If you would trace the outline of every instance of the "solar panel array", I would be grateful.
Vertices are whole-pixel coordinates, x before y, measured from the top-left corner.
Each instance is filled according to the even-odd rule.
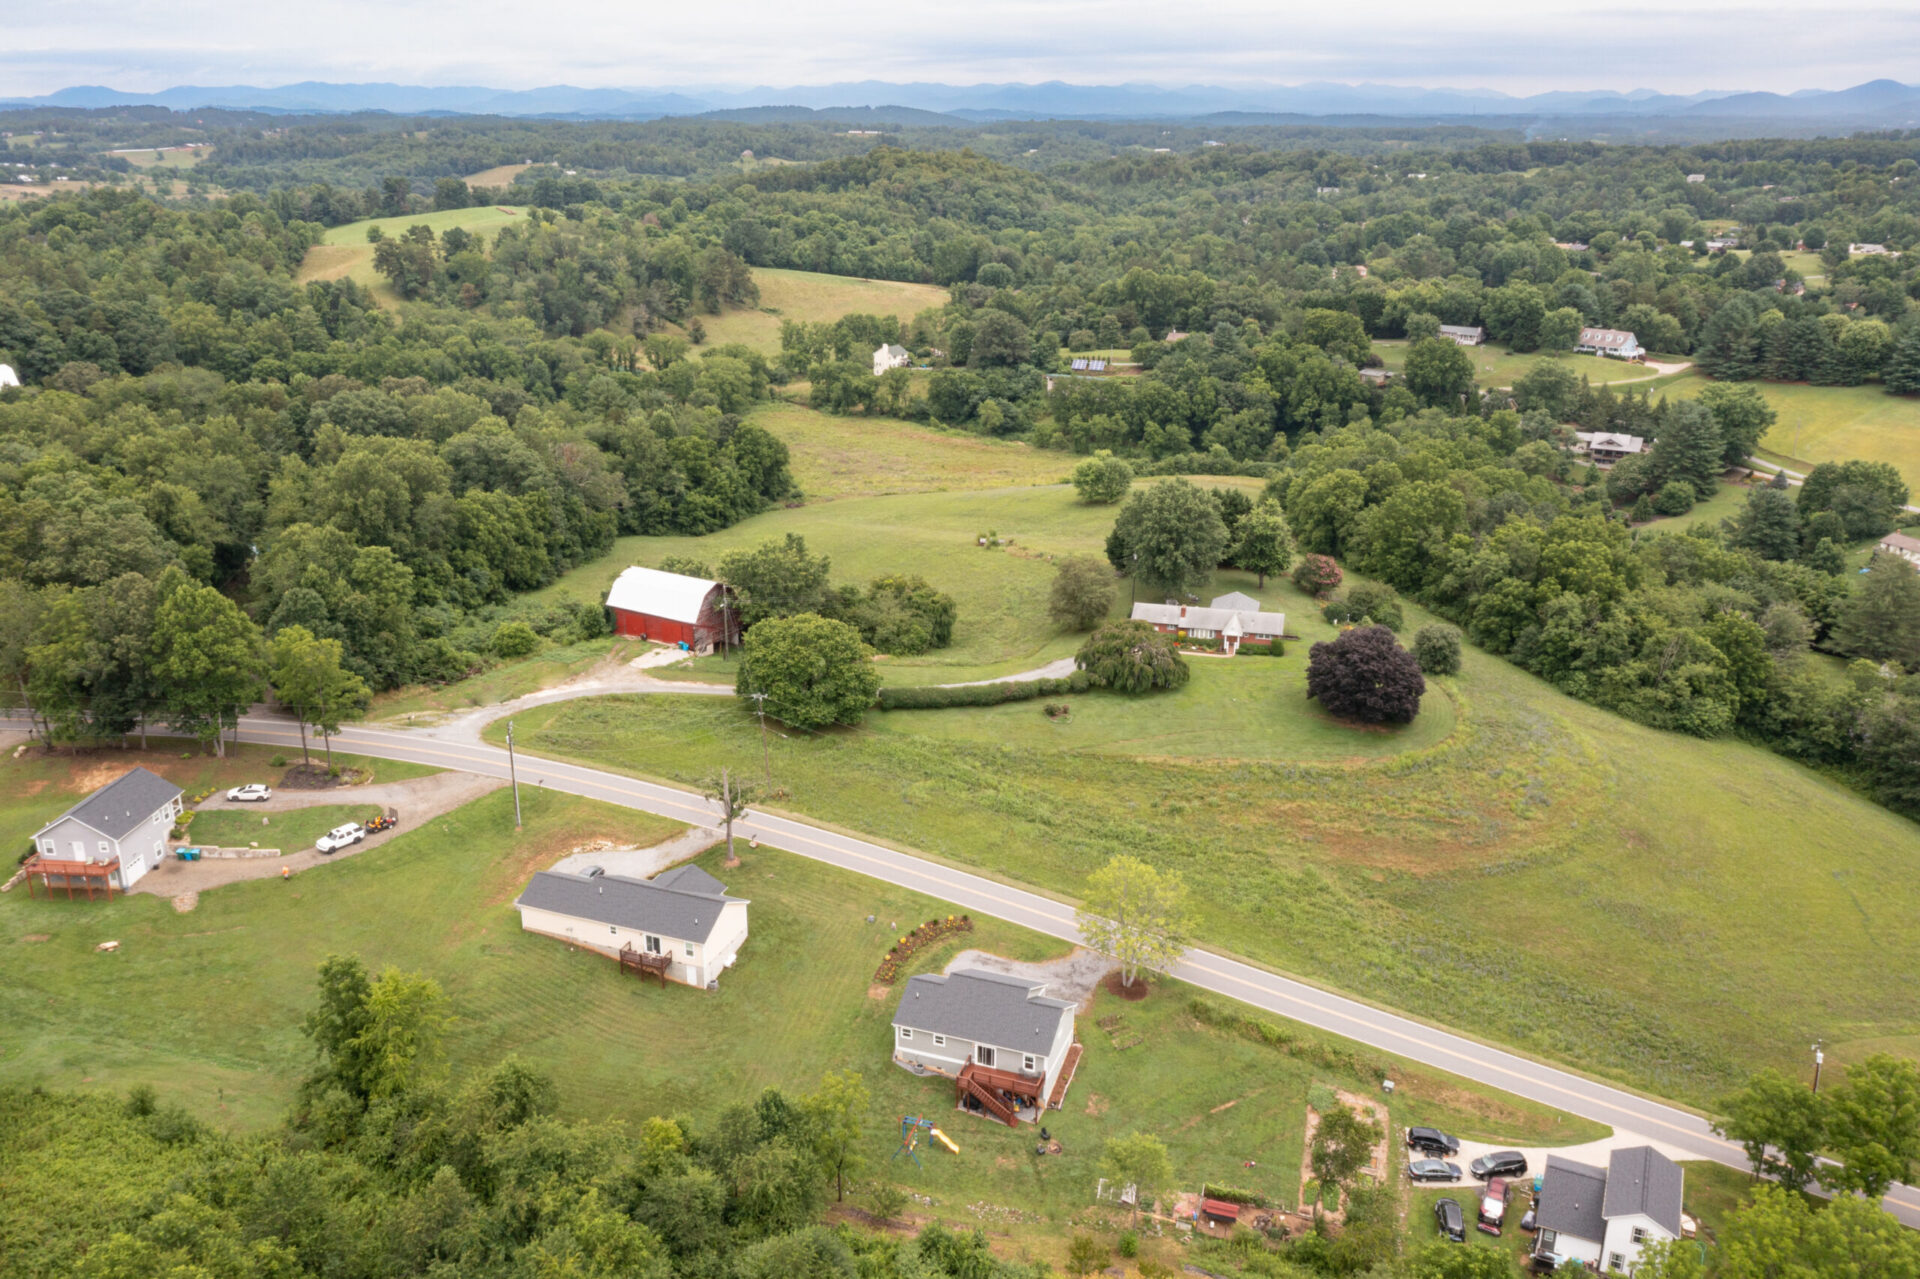
[[[1101,372],[1106,370],[1109,362],[1105,359],[1089,359],[1088,364],[1088,371],[1093,372]]]
[[[1088,360],[1085,358],[1074,358],[1071,362],[1070,367],[1072,371],[1085,371],[1088,366]]]

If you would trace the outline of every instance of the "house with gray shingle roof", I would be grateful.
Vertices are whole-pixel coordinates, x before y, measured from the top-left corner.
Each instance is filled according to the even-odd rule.
[[[1536,1212],[1537,1233],[1532,1255],[1537,1259],[1571,1259],[1613,1273],[1631,1273],[1647,1244],[1681,1238],[1684,1174],[1677,1164],[1648,1145],[1614,1150],[1605,1170],[1556,1155],[1548,1155]]]
[[[1159,632],[1175,634],[1181,638],[1218,640],[1222,651],[1231,657],[1245,643],[1272,645],[1284,635],[1285,614],[1264,611],[1258,601],[1239,592],[1213,598],[1209,607],[1189,606],[1173,601],[1163,604],[1140,602],[1134,604],[1131,614],[1132,619],[1147,621]]]
[[[143,767],[136,767],[86,797],[39,830],[33,838],[36,857],[50,863],[85,863],[93,869],[89,877],[98,882],[103,867],[107,885],[124,891],[164,860],[170,831],[183,810],[182,789]],[[49,887],[66,885],[71,877],[54,872],[46,879]]]
[[[704,870],[685,864],[646,880],[614,875],[579,875],[551,870],[536,873],[513,905],[520,911],[523,929],[556,938],[618,959],[625,950],[656,958],[666,977],[684,984],[713,988],[720,973],[731,966],[748,935],[748,900],[728,896],[723,885]]]
[[[1030,1077],[1038,1083],[1033,1093],[1043,1099],[1052,1097],[1063,1070],[1067,1070],[1074,1042],[1075,1004],[1045,995],[1046,985],[1029,979],[975,969],[962,969],[946,975],[925,974],[912,977],[905,985],[893,1022],[895,1063],[917,1074],[933,1074],[958,1079],[969,1066]]]

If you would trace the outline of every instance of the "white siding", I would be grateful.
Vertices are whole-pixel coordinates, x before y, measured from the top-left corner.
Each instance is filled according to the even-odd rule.
[[[701,986],[720,970],[708,962],[708,950],[695,942],[692,958],[687,955],[688,940],[603,923],[520,905],[522,929],[574,943],[616,959],[624,946],[631,944],[636,951],[646,949],[645,940],[648,935],[660,937],[662,953],[672,954],[673,962],[666,975],[678,983]],[[744,917],[739,939],[745,940]],[[740,904],[743,917],[745,904]]]
[[[1608,1262],[1617,1254],[1625,1259],[1623,1270],[1629,1272],[1637,1265],[1643,1248],[1653,1242],[1673,1239],[1672,1235],[1651,1218],[1640,1214],[1609,1218],[1600,1261],[1603,1270],[1608,1269]],[[1632,1238],[1636,1229],[1644,1231],[1644,1241],[1636,1244]]]

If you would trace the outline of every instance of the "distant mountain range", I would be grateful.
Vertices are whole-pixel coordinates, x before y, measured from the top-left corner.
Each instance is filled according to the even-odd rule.
[[[1387,85],[1322,83],[1241,87],[1071,84],[1060,82],[957,85],[873,81],[739,91],[696,88],[584,88],[562,85],[526,90],[502,90],[484,87],[308,82],[269,88],[180,86],[153,93],[132,93],[99,86],[75,86],[36,98],[0,99],[0,107],[102,107],[130,105],[301,113],[377,110],[399,114],[488,114],[512,116],[629,119],[713,115],[772,120],[791,107],[843,116],[853,110],[871,110],[891,123],[950,123],[1024,119],[1177,119],[1232,116],[1236,122],[1257,123],[1260,116],[1328,117],[1383,116],[1463,122],[1478,117],[1584,120],[1695,122],[1703,127],[1734,120],[1837,130],[1920,127],[1920,87],[1882,79],[1838,91],[1802,90],[1792,93],[1713,91],[1678,96],[1650,91],[1558,91],[1522,97],[1487,89],[1438,89]]]

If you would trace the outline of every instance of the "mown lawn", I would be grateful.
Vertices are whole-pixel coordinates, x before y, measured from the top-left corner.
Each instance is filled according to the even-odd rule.
[[[638,655],[649,646],[635,641],[612,637],[547,648],[526,658],[503,662],[473,677],[443,685],[412,685],[377,694],[368,715],[374,719],[405,719],[415,715],[433,715],[500,703],[554,686],[605,661],[626,660]]]
[[[1476,347],[1463,348],[1473,363],[1476,382],[1483,388],[1508,387],[1543,361],[1552,361],[1570,370],[1577,376],[1584,376],[1593,384],[1651,381],[1656,375],[1653,370],[1626,361],[1573,353],[1515,353],[1498,344],[1487,343]],[[1405,340],[1381,340],[1373,344],[1388,370],[1403,372],[1407,348]]]
[[[629,1121],[661,1113],[705,1120],[769,1087],[805,1092],[829,1069],[861,1070],[873,1094],[863,1146],[870,1176],[898,1179],[956,1213],[982,1202],[1020,1207],[1028,1225],[1052,1227],[1087,1204],[1106,1137],[1142,1129],[1166,1139],[1184,1184],[1211,1177],[1285,1196],[1296,1192],[1304,1100],[1312,1082],[1370,1091],[1391,1070],[1404,1113],[1529,1142],[1589,1140],[1595,1126],[1293,1026],[1280,1047],[1231,1025],[1217,1028],[1194,1017],[1187,988],[1167,982],[1138,1004],[1100,994],[1078,1027],[1086,1052],[1064,1109],[1047,1120],[1065,1151],[1036,1160],[1031,1129],[1013,1131],[955,1112],[952,1087],[890,1066],[890,1022],[899,989],[870,986],[893,929],[946,911],[940,903],[793,856],[762,849],[729,871],[710,853],[701,862],[752,903],[752,936],[716,993],[639,984],[606,960],[521,931],[510,903],[530,871],[591,836],[651,843],[680,829],[660,819],[537,790],[526,793],[526,831],[513,832],[511,798],[498,792],[357,857],[283,881],[250,882],[205,893],[189,915],[141,895],[97,904],[0,899],[0,944],[14,978],[0,992],[9,1033],[0,1049],[0,1082],[119,1090],[144,1081],[198,1113],[247,1128],[273,1122],[312,1060],[297,1024],[312,1002],[315,966],[329,953],[354,953],[375,969],[391,964],[433,975],[451,998],[450,1068],[458,1074],[515,1054],[555,1077],[566,1114]],[[964,945],[1034,960],[1058,953],[1058,943],[991,921],[916,958],[915,971],[936,970]],[[961,1149],[923,1148],[920,1165],[892,1158],[902,1114],[932,1116]],[[123,943],[112,956],[91,949],[107,935]],[[1116,1012],[1125,1019],[1111,1034],[1097,1023]]]
[[[890,418],[828,415],[800,405],[778,403],[756,411],[752,421],[782,439],[789,447],[794,477],[807,501],[906,493],[1061,483],[1070,476],[1077,457],[959,430],[933,428]]]
[[[1819,462],[1858,459],[1891,463],[1897,468],[1915,492],[1920,494],[1920,399],[1890,395],[1878,384],[1850,387],[1815,387],[1806,385],[1752,382],[1777,412],[1777,422],[1761,440],[1760,457],[1803,473]],[[1673,398],[1690,398],[1714,383],[1701,375],[1691,373],[1663,382],[1658,392]]]
[[[786,269],[756,267],[751,276],[761,292],[758,307],[729,310],[718,316],[700,316],[708,345],[744,344],[773,357],[780,353],[780,326],[783,319],[829,323],[849,314],[892,315],[906,322],[925,309],[944,306],[950,298],[947,290],[938,286],[851,277]]]
[[[257,843],[261,847],[278,847],[285,855],[309,849],[322,834],[346,822],[362,822],[385,809],[371,804],[344,804],[291,809],[269,814],[247,809],[206,810],[196,813],[188,831],[189,842],[221,847],[242,847]]]

